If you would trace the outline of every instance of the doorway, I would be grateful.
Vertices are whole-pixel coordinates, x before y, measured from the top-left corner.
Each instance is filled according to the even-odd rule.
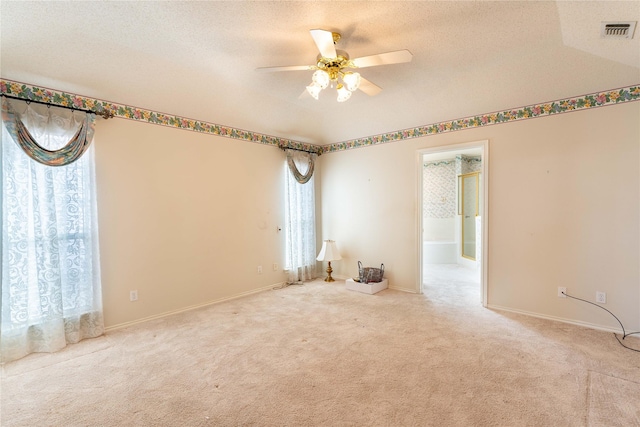
[[[419,223],[419,238],[420,292],[427,292],[435,286],[455,286],[472,290],[471,300],[487,305],[486,281],[488,240],[487,235],[488,213],[485,201],[487,200],[488,140],[479,142],[452,145],[419,151],[419,198],[420,204]]]

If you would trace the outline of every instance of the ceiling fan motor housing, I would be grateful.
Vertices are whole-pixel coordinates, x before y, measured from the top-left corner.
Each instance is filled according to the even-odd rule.
[[[339,50],[336,50],[336,54],[337,54],[335,58],[326,58],[321,55],[318,55],[317,60],[317,68],[322,70],[328,73],[332,81],[336,81],[341,73],[342,69],[347,68],[354,68],[354,64],[349,60],[349,56],[347,52]]]

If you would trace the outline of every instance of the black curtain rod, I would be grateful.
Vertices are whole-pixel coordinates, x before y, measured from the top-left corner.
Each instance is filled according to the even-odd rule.
[[[291,147],[283,146],[278,147],[280,148],[284,151],[287,150],[291,150],[309,153],[311,154],[315,154],[319,156],[322,154],[321,152],[317,151],[313,151],[301,149]]]
[[[99,112],[94,111],[76,107],[73,107],[55,104],[50,102],[39,101],[22,98],[2,93],[0,96],[6,97],[12,99],[23,101],[27,103],[35,103],[43,105],[51,106],[89,113],[99,115],[105,119],[114,118],[114,113],[110,111],[106,110]]]

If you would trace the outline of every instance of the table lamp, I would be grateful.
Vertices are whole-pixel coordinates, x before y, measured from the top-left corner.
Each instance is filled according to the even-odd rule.
[[[336,247],[335,241],[331,240],[324,240],[323,245],[317,258],[318,261],[328,261],[328,266],[326,271],[328,275],[323,281],[329,282],[333,282],[334,280],[331,275],[332,272],[331,261],[340,260],[341,256]]]

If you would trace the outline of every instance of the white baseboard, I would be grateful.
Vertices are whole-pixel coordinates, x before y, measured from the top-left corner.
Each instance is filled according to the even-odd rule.
[[[107,332],[128,327],[150,321],[189,311],[208,306],[240,298],[273,289],[286,284],[286,282],[281,282],[276,284],[270,285],[235,295],[214,300],[203,303],[190,306],[180,309],[162,313],[128,322],[126,322],[104,328],[106,333]]]
[[[602,331],[622,334],[622,330],[619,328],[613,328],[586,322],[553,316],[536,313],[523,310],[514,309],[497,305],[488,304],[486,308],[490,309],[515,313],[533,317],[555,321]],[[628,335],[628,337],[640,338],[640,335]]]
[[[420,294],[414,289],[404,288],[395,286],[389,286],[389,289],[415,294]]]

